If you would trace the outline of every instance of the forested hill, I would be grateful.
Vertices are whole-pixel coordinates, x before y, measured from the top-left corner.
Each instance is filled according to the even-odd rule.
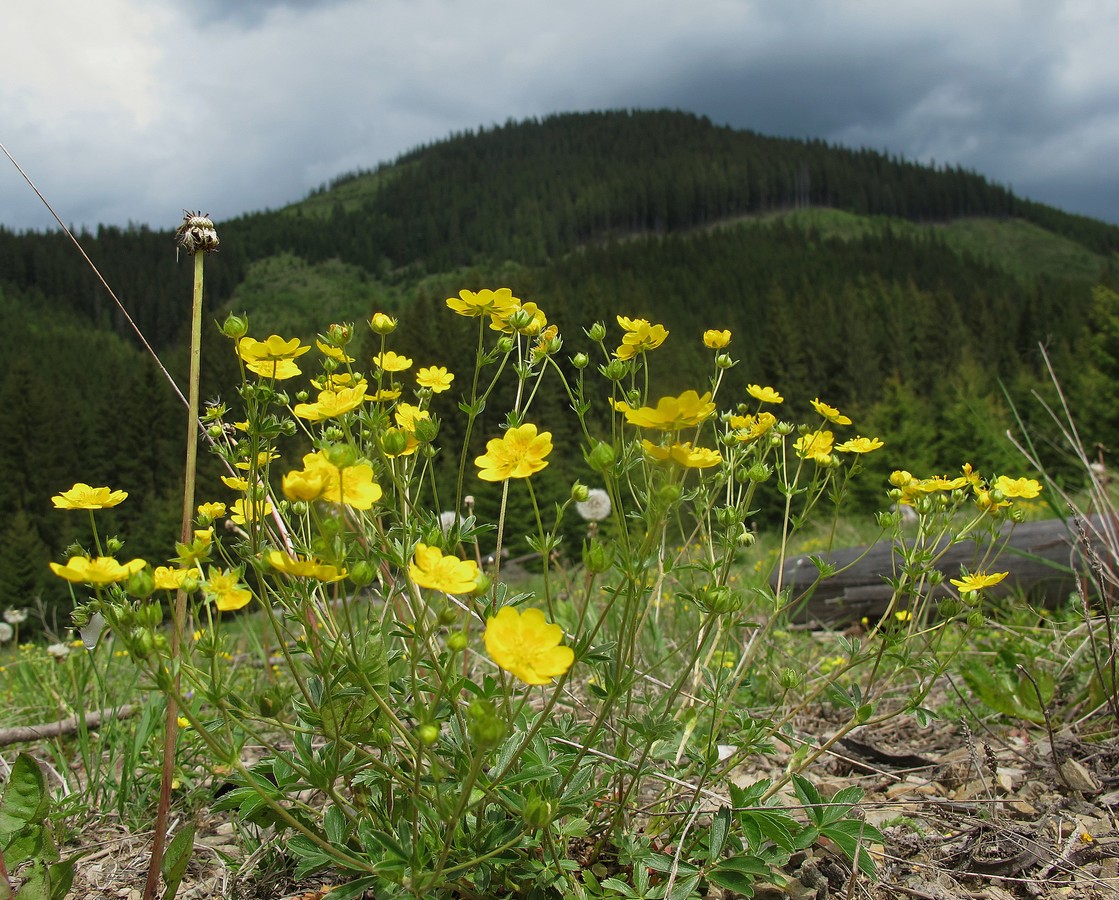
[[[329,187],[282,211],[250,214],[221,223],[222,264],[212,267],[208,291],[218,304],[231,296],[252,262],[286,251],[312,263],[335,258],[392,283],[460,267],[511,260],[537,265],[585,245],[637,234],[673,234],[744,216],[805,207],[828,207],[866,216],[888,216],[916,222],[939,222],[966,217],[1017,217],[1105,256],[1119,249],[1119,228],[1018,198],[980,175],[957,168],[922,166],[869,150],[848,150],[817,141],[779,139],[713,125],[710,121],[677,111],[563,114],[463,134],[411,152],[374,171],[341,176]],[[186,316],[169,231],[103,226],[82,241],[154,346],[165,346],[177,337]],[[0,228],[0,283],[18,292],[31,291],[125,333],[125,324],[78,255],[61,234],[16,234]]]
[[[859,487],[864,510],[876,508],[890,467],[947,472],[968,459],[987,469],[1018,471],[1022,462],[1004,436],[1016,424],[1007,396],[1030,418],[1034,392],[1050,389],[1038,346],[1044,343],[1081,421],[1085,443],[1119,449],[1119,228],[1021,199],[975,172],[918,165],[871,151],[759,136],[675,112],[613,112],[555,116],[456,135],[368,172],[348,174],[288,208],[227,219],[215,210],[222,250],[206,264],[207,320],[218,318],[224,306],[248,311],[253,334],[311,337],[331,322],[360,321],[378,308],[401,317],[396,347],[421,365],[442,364],[463,374],[472,368],[472,341],[443,302],[460,289],[508,286],[520,297],[538,302],[564,333],[564,358],[582,348],[582,328],[599,319],[614,329],[614,314],[651,318],[672,332],[657,354],[658,390],[703,389],[710,361],[698,340],[705,328],[731,329],[737,366],[727,372],[723,396],[743,397],[746,382],[773,384],[785,393],[793,418],[817,395],[855,417],[861,431],[887,440]],[[130,502],[106,513],[104,527],[131,536],[128,553],[163,560],[177,533],[181,430],[179,401],[138,346],[130,328],[64,235],[0,231],[0,399],[0,533],[0,609],[41,596],[59,606],[68,596],[45,564],[85,531],[80,517],[56,513],[48,497],[78,480],[127,490]],[[149,341],[179,371],[192,269],[174,251],[175,210],[165,231],[104,226],[80,239]],[[575,434],[562,434],[563,397],[541,395],[539,405],[568,454],[558,455],[539,484],[545,501],[568,492],[580,458]],[[228,343],[210,331],[204,353],[205,394],[231,398],[235,367]],[[479,441],[499,426],[507,398],[494,394],[474,437]],[[203,473],[203,490],[224,497],[215,471]],[[369,360],[372,336],[363,328],[355,354]],[[456,418],[448,415],[440,433],[453,446]],[[475,488],[480,514],[491,498],[481,482]]]

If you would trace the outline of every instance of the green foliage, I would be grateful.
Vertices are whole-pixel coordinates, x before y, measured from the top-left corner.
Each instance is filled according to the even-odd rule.
[[[40,765],[29,753],[21,753],[11,767],[0,803],[0,847],[7,872],[20,878],[23,884],[11,895],[11,883],[0,875],[0,897],[12,896],[17,900],[62,900],[69,891],[73,876],[74,857],[61,862],[55,842],[47,822],[50,799]]]

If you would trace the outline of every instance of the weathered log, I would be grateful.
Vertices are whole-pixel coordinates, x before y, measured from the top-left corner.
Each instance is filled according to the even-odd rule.
[[[15,743],[33,742],[38,740],[76,733],[79,729],[79,720],[76,715],[61,720],[37,725],[17,726],[0,729],[0,746],[6,746]],[[105,719],[121,719],[131,717],[139,708],[131,704],[125,704],[120,707],[90,712],[84,715],[84,727],[90,731],[99,728]]]
[[[891,543],[884,541],[876,545],[836,550],[826,555],[807,554],[788,559],[782,569],[781,586],[795,602],[795,620],[802,622],[836,625],[880,617],[886,611],[894,590],[886,580],[899,574],[900,559]],[[1082,543],[1074,520],[1053,519],[1022,523],[1010,530],[1006,546],[992,570],[1009,572],[1002,583],[988,591],[990,596],[1003,596],[1018,590],[1035,602],[1052,606],[1064,601],[1077,588],[1076,572],[1084,570]],[[960,577],[962,567],[974,572],[982,559],[983,548],[968,540],[948,547],[936,566],[946,579]],[[1082,521],[1092,549],[1106,560],[1103,520],[1097,515]],[[823,579],[813,556],[836,571]],[[946,596],[949,590],[944,586],[934,589],[933,596]],[[1000,536],[1005,537],[1010,527],[1007,523]]]

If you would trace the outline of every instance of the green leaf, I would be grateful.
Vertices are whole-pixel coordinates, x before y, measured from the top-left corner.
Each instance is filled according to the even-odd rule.
[[[324,828],[328,841],[336,845],[343,845],[346,841],[348,828],[345,816],[337,806],[332,805],[327,808],[324,814]]]
[[[863,821],[855,819],[844,819],[821,828],[821,835],[830,839],[867,877],[876,878],[876,864],[866,848],[869,843],[884,843],[884,836],[877,828]]]
[[[51,900],[50,876],[46,866],[40,862],[36,862],[18,890],[16,900]]]
[[[0,834],[7,834],[19,831],[24,824],[41,823],[45,817],[49,804],[49,795],[46,791],[44,777],[38,763],[27,752],[21,752],[12,766],[4,791],[3,798],[0,802]]]
[[[795,792],[805,808],[806,813],[814,824],[820,825],[823,818],[822,805],[824,801],[815,786],[803,776],[798,774],[792,777]]]
[[[731,819],[730,809],[723,805],[714,816],[710,829],[710,834],[708,848],[708,862],[715,862],[721,856],[729,834]]]
[[[376,876],[366,876],[333,888],[326,896],[326,900],[354,900],[365,895],[366,891],[376,887],[378,880]]]
[[[12,870],[17,866],[30,860],[40,860],[44,855],[47,837],[42,826],[35,824],[29,824],[14,835],[6,836],[3,852],[6,865]]]
[[[188,867],[193,849],[195,827],[192,822],[180,830],[172,839],[167,846],[161,865],[161,870],[165,884],[163,900],[173,900],[176,894]]]
[[[65,861],[52,865],[49,870],[50,892],[50,900],[65,900],[66,896],[70,891],[73,880],[75,864],[79,857],[73,856]]]
[[[754,885],[761,881],[772,881],[774,874],[765,861],[758,857],[750,855],[741,855],[724,860],[707,872],[707,879],[718,886],[752,898],[754,892]]]

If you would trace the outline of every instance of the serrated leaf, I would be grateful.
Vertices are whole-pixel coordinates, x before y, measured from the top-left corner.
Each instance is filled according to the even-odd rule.
[[[49,804],[49,795],[46,791],[44,777],[38,763],[27,752],[21,752],[12,766],[4,790],[3,797],[0,801],[0,833],[12,833],[18,831],[23,825],[31,823],[40,824],[45,817]]]
[[[165,884],[163,900],[173,900],[176,894],[188,867],[193,849],[195,827],[192,822],[179,831],[172,839],[168,845],[161,863],[161,870]]]

